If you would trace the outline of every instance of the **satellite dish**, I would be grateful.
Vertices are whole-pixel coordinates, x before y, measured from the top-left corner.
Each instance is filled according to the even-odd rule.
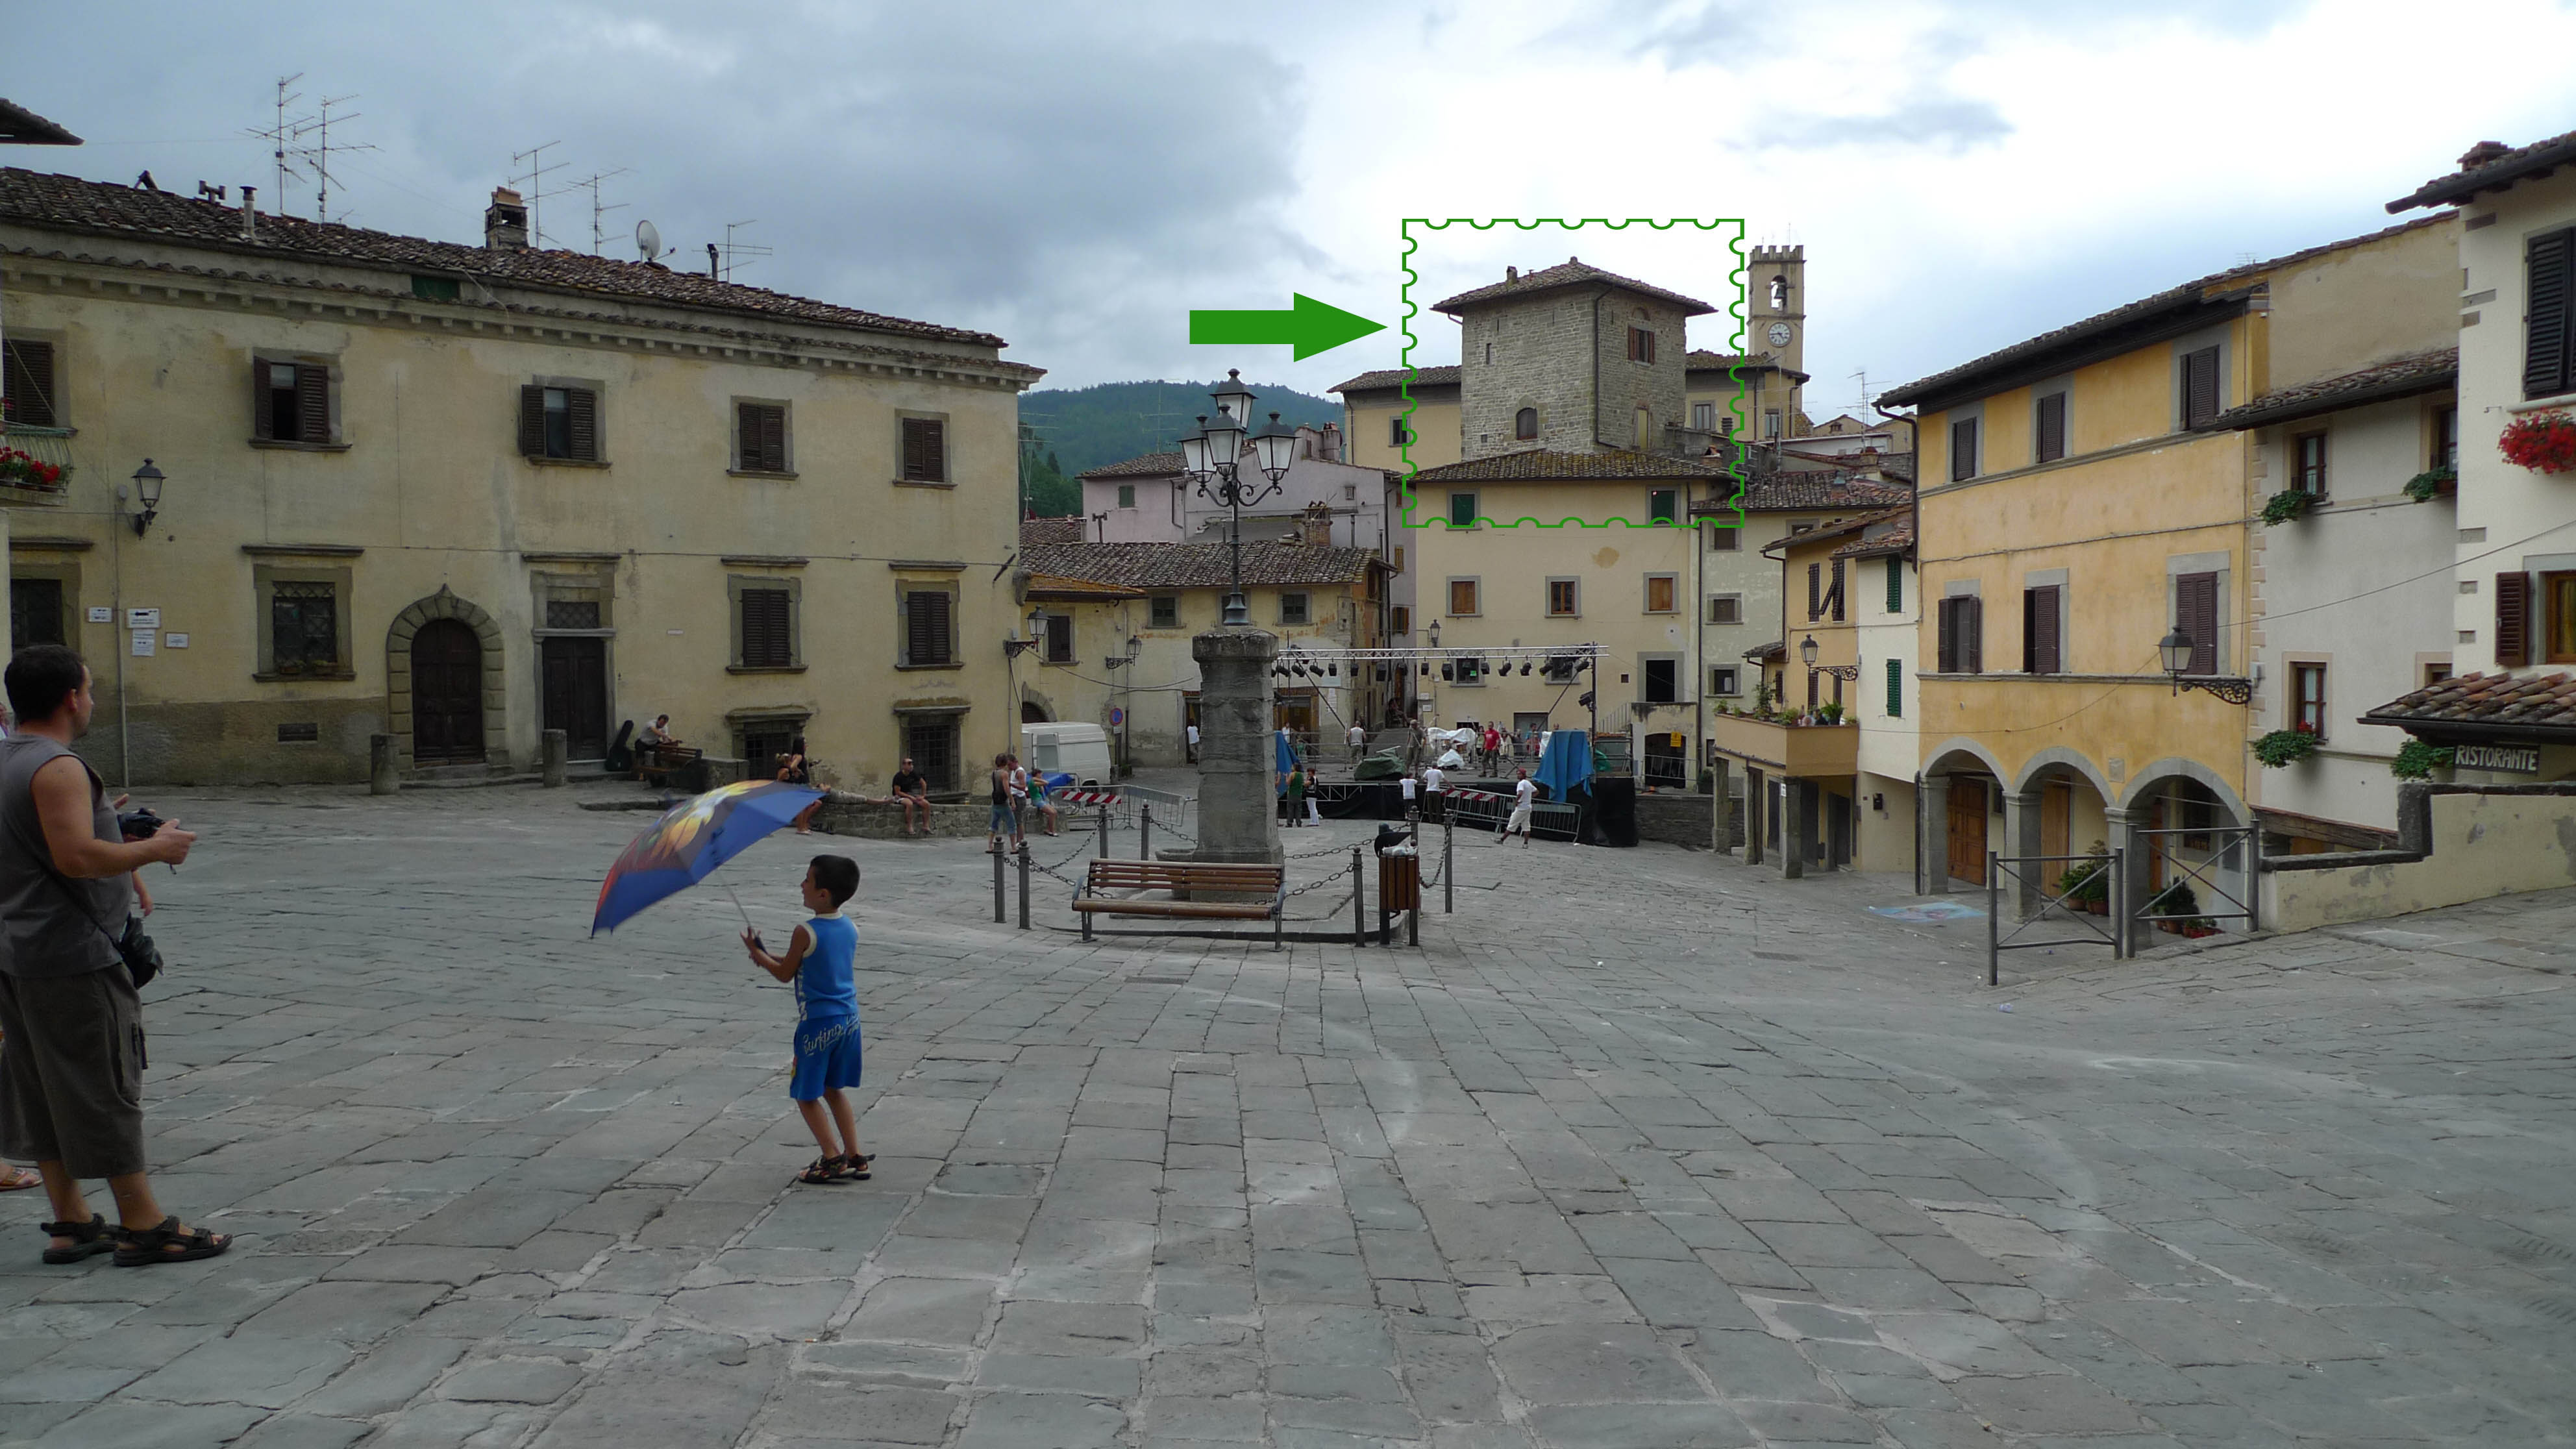
[[[635,234],[636,244],[642,259],[648,262],[656,260],[661,254],[661,239],[657,230],[649,220],[638,221]]]

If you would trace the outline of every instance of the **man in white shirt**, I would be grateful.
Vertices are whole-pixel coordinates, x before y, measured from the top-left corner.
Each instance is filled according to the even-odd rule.
[[[1347,740],[1350,751],[1351,762],[1355,768],[1364,754],[1367,741],[1367,731],[1364,725],[1354,721],[1347,732]]]
[[[1520,770],[1514,786],[1514,804],[1508,819],[1498,836],[1498,842],[1507,839],[1515,831],[1519,832],[1526,848],[1530,842],[1529,828],[1533,813],[1536,787],[1526,770]]]
[[[1423,796],[1423,809],[1422,818],[1426,821],[1439,821],[1444,805],[1445,775],[1438,764],[1427,766],[1422,770]]]
[[[1186,726],[1186,754],[1188,763],[1196,763],[1199,757],[1200,729],[1196,723],[1191,723]]]

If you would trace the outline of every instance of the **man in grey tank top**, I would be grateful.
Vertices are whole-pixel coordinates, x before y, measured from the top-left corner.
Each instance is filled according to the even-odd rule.
[[[67,1263],[110,1250],[121,1267],[208,1257],[229,1247],[230,1237],[189,1229],[162,1211],[148,1183],[142,1105],[143,1039],[140,1002],[117,945],[131,914],[130,874],[147,864],[183,862],[196,836],[170,824],[143,841],[126,843],[98,775],[68,746],[88,728],[93,712],[89,672],[76,653],[60,645],[39,645],[17,652],[1,678],[20,723],[0,745],[0,1156],[35,1162],[58,1220],[47,1224],[46,1263]],[[79,1184],[83,1178],[106,1178],[121,1218],[114,1230],[91,1211]]]

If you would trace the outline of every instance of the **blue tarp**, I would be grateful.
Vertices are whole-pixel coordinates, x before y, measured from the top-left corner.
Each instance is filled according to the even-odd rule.
[[[1274,732],[1275,772],[1282,777],[1298,766],[1300,760],[1286,735]]]
[[[1584,785],[1591,779],[1593,756],[1587,731],[1561,729],[1552,733],[1533,778],[1538,784],[1548,790],[1550,800],[1564,801],[1573,789]]]

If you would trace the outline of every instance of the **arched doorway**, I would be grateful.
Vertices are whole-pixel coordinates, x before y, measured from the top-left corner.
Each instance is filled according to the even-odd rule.
[[[416,763],[426,765],[480,762],[485,758],[483,645],[474,628],[457,618],[430,619],[418,628],[411,642],[413,752]]]
[[[1027,724],[1052,722],[1050,715],[1044,706],[1034,700],[1024,699],[1022,707],[1022,723]]]

